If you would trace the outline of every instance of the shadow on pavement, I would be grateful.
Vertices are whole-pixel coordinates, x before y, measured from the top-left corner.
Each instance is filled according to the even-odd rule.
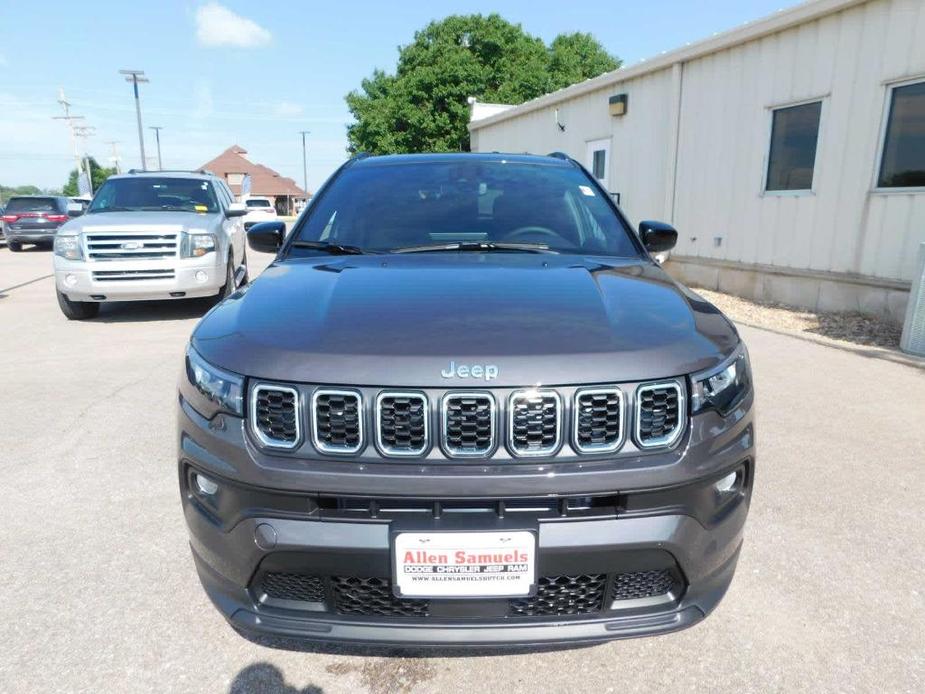
[[[170,321],[201,318],[215,303],[214,299],[205,298],[203,299],[184,299],[157,301],[123,302],[111,302],[102,304],[99,315],[87,322],[120,323]]]
[[[281,671],[276,667],[268,663],[255,663],[241,670],[230,685],[229,694],[251,694],[257,692],[269,694],[323,694],[323,689],[313,685],[309,685],[301,689],[287,684]]]

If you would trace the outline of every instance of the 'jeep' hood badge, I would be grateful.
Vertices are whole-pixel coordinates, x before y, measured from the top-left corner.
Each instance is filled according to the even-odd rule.
[[[470,378],[483,379],[487,382],[496,379],[499,374],[499,370],[498,366],[490,364],[483,365],[479,364],[468,365],[464,364],[458,364],[454,361],[451,361],[448,367],[441,371],[441,376],[446,379],[455,378]]]

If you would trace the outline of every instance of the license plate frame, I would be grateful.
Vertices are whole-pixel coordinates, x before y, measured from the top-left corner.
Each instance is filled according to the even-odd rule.
[[[393,592],[396,597],[412,599],[449,599],[453,600],[525,598],[535,596],[537,588],[537,559],[538,543],[536,530],[521,529],[508,531],[462,531],[458,530],[436,531],[397,531],[392,533],[390,546]],[[461,550],[468,560],[472,554],[476,558],[511,558],[507,561],[479,563],[466,561],[459,562],[456,554]],[[413,553],[421,551],[432,556],[415,556],[413,561],[404,561],[408,557],[398,555],[409,551]],[[422,567],[411,572],[403,570],[407,566]],[[435,567],[456,567],[440,571]],[[525,552],[524,561],[516,561]],[[428,572],[425,567],[434,567]]]

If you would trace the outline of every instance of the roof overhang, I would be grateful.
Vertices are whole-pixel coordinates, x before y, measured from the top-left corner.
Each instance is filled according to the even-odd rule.
[[[677,63],[683,63],[773,34],[870,1],[866,0],[811,0],[733,29],[715,34],[711,37],[662,54],[650,60],[644,60],[629,67],[618,69],[550,93],[501,112],[468,123],[468,129],[472,131],[501,122],[599,90],[668,68]]]

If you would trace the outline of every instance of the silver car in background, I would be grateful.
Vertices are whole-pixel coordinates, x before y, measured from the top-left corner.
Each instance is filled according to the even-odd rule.
[[[62,226],[54,240],[54,264],[57,298],[62,311],[69,319],[85,319],[97,316],[101,302],[196,298],[214,296],[221,299],[248,282],[243,218],[247,210],[243,204],[237,203],[224,180],[208,172],[159,172],[134,172],[109,178],[99,190],[84,215]]]

